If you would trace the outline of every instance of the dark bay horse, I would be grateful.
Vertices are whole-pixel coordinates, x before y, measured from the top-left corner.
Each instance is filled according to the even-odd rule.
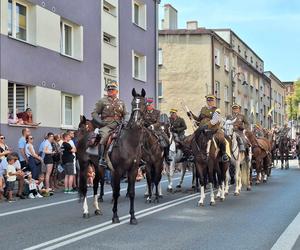
[[[83,200],[83,217],[88,218],[89,216],[87,200],[87,178],[88,166],[93,166],[95,170],[95,177],[93,181],[94,202],[95,212],[96,215],[101,215],[102,213],[100,207],[99,209],[97,190],[98,192],[99,182],[100,182],[101,187],[99,200],[103,202],[104,188],[104,181],[105,169],[98,165],[99,159],[97,154],[99,150],[96,150],[96,154],[92,155],[87,153],[88,145],[90,138],[94,133],[94,124],[83,116],[81,116],[78,131],[76,132],[76,136],[78,140],[77,149],[77,158],[79,162],[80,169],[79,178],[79,193]]]
[[[281,135],[279,139],[279,145],[278,143],[279,152],[281,163],[281,169],[288,169],[289,167],[289,152],[291,148],[291,142],[287,135]]]
[[[143,134],[144,127],[143,122],[143,115],[145,111],[145,97],[146,93],[143,88],[140,95],[136,93],[134,88],[132,92],[133,99],[131,105],[132,106],[131,115],[128,123],[121,131],[116,143],[111,150],[109,157],[107,157],[108,163],[112,165],[113,169],[112,174],[113,200],[113,212],[112,223],[120,223],[118,212],[118,199],[120,195],[120,181],[122,176],[127,173],[128,183],[128,193],[130,200],[130,224],[136,225],[137,221],[135,217],[134,205],[135,191],[135,182],[141,158],[144,133]]]

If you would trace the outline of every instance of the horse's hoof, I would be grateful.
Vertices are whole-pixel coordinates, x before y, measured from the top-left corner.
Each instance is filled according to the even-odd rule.
[[[167,188],[167,192],[168,192],[172,193],[173,189],[171,188]]]
[[[259,185],[260,183],[261,182],[256,182],[255,185]]]
[[[147,198],[149,195],[148,194],[144,194],[144,198]]]
[[[120,223],[119,217],[116,217],[112,218],[112,223],[115,224]]]
[[[102,214],[101,210],[95,210],[95,215],[102,215]]]
[[[215,204],[216,203],[211,201],[210,204],[210,206],[214,206]]]
[[[181,185],[177,185],[176,188],[180,189],[181,187]]]
[[[152,199],[149,197],[148,197],[145,202],[148,204],[152,203]]]
[[[220,200],[222,203],[225,199],[226,198],[220,198]]]
[[[221,199],[221,197],[219,196],[215,197],[218,199]]]
[[[252,190],[251,187],[247,187],[247,191],[251,191]]]
[[[228,196],[230,194],[227,192],[225,192],[225,196]]]
[[[155,205],[155,203],[159,203],[159,198],[155,198],[153,202]]]
[[[163,198],[163,195],[159,195],[159,198]]]
[[[267,183],[267,180],[263,180],[263,183]]]
[[[198,202],[198,207],[203,207],[204,205],[204,203],[202,202]]]
[[[239,194],[240,193],[236,192],[235,191],[234,196],[239,196]]]
[[[102,203],[103,202],[103,198],[101,196],[100,198],[99,196],[98,201]]]
[[[130,224],[133,225],[137,225],[138,223],[137,219],[135,218],[131,218],[130,220]]]
[[[89,213],[84,213],[83,216],[83,218],[88,219],[90,217]]]

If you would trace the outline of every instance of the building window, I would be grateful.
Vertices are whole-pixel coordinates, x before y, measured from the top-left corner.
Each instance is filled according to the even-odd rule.
[[[215,65],[220,66],[220,50],[216,48],[215,49],[215,55],[214,53],[215,61]]]
[[[103,1],[103,10],[108,13],[114,16],[116,16],[116,7],[112,5],[106,1]]]
[[[116,76],[116,67],[111,66],[107,64],[103,64],[105,65],[103,66],[104,74],[106,74],[112,76]]]
[[[62,23],[62,53],[69,56],[73,56],[73,27],[70,25],[63,22]]]
[[[132,54],[132,64],[133,70],[132,68],[133,78],[134,78],[138,80],[145,81],[145,83],[147,78],[146,61],[146,56],[140,54],[133,51]]]
[[[160,67],[163,63],[163,50],[160,48],[159,47],[158,54],[158,64]]]
[[[15,38],[25,41],[27,41],[27,37],[28,27],[27,22],[28,24],[28,14],[27,7],[25,4],[10,0],[8,2],[8,35],[9,35]]]
[[[69,127],[73,126],[73,98],[72,96],[63,94],[62,97],[62,122],[63,126],[69,126]]]
[[[163,98],[163,86],[162,81],[159,81],[158,84],[158,98],[161,99]]]
[[[215,84],[215,95],[219,100],[220,98],[220,88],[221,90],[220,86],[220,82],[216,81]]]
[[[225,71],[229,72],[229,57],[227,56],[225,56],[224,61],[224,67]]]
[[[139,0],[133,0],[132,3],[132,22],[138,26],[146,30],[147,28],[147,24],[146,22],[147,18],[146,9],[146,5],[143,1]]]
[[[116,46],[116,39],[115,37],[108,34],[104,32],[103,35],[103,41],[111,45]]]
[[[14,116],[12,117],[16,117],[16,114],[20,112],[24,112],[27,107],[27,101],[28,91],[28,87],[26,86],[13,83],[8,83],[8,107],[9,113],[13,113]]]
[[[241,52],[240,45],[238,45],[238,52],[240,53]]]
[[[224,100],[225,102],[229,102],[229,87],[227,86],[225,86],[224,91]]]

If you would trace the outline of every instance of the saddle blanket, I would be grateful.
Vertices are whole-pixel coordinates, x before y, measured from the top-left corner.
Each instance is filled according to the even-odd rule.
[[[263,138],[258,138],[260,139],[257,139],[258,144],[260,148],[262,148],[264,151],[269,152],[270,150],[269,141],[268,143],[267,139]]]

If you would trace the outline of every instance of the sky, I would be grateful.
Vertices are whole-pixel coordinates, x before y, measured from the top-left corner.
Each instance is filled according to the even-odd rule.
[[[293,81],[300,78],[300,0],[167,0],[162,0],[160,6],[160,19],[163,19],[163,6],[168,3],[178,10],[178,24],[179,28],[186,28],[186,21],[193,20],[197,20],[200,27],[211,28],[230,28],[253,50],[264,60],[265,71],[271,71],[282,81]]]

